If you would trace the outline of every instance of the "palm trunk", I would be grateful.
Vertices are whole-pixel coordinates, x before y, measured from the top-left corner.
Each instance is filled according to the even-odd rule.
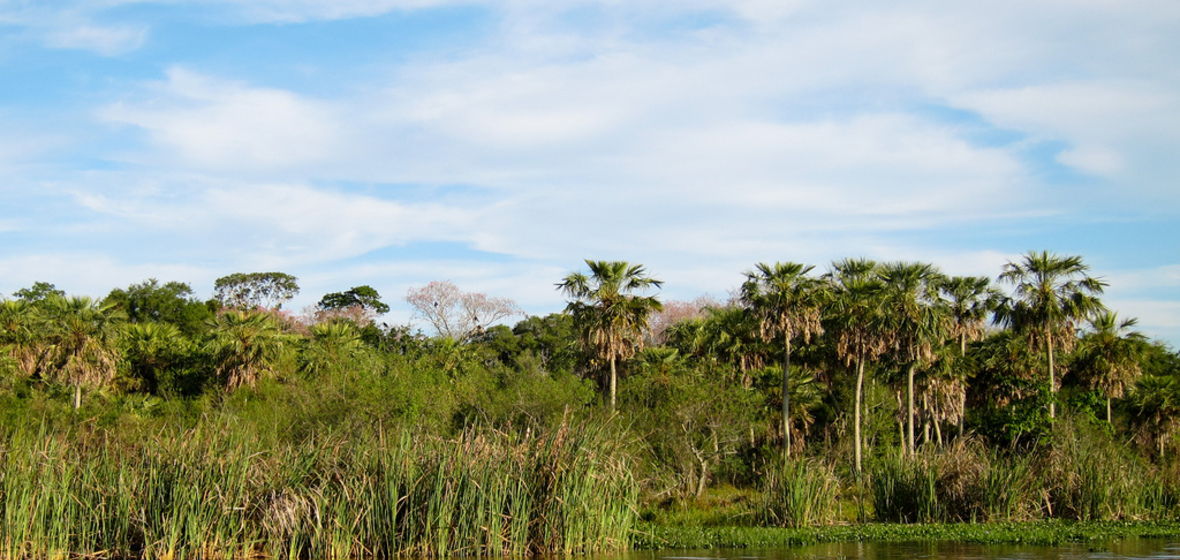
[[[1107,397],[1106,402],[1106,419],[1108,424],[1112,423],[1111,404],[1112,399],[1109,397]]]
[[[935,432],[935,440],[937,444],[940,448],[944,445],[943,436],[940,425],[940,421],[936,419],[932,421]]]
[[[914,422],[915,411],[914,396],[914,386],[915,368],[916,362],[911,362],[907,375],[907,414],[906,418],[907,430],[908,451],[910,455],[914,454],[916,449],[915,445]]]
[[[609,391],[610,411],[614,412],[616,408],[616,392],[617,382],[616,359],[612,356],[610,359],[610,372]]]
[[[1050,330],[1046,328],[1048,355],[1048,373],[1050,397],[1049,410],[1051,420],[1055,417],[1055,403],[1052,399],[1054,398],[1055,394],[1054,359],[1053,338]]]
[[[855,393],[854,414],[854,424],[855,470],[858,478],[862,471],[862,446],[861,413],[863,393],[864,369],[864,358],[863,353],[858,356],[857,363],[857,376]]]
[[[74,410],[78,410],[81,404],[82,390],[80,385],[76,385],[75,387],[73,405]]]
[[[958,424],[958,437],[962,437],[964,433],[966,410],[966,404],[967,382],[965,374],[961,384],[962,388],[960,392],[960,414]],[[966,340],[966,333],[960,334],[960,357],[965,356]],[[962,365],[960,360],[960,366]]]
[[[782,393],[782,425],[784,437],[784,444],[783,455],[784,459],[790,459],[791,441],[790,426],[789,403],[789,393],[790,359],[791,351],[790,338],[785,335],[785,348],[783,368]]]

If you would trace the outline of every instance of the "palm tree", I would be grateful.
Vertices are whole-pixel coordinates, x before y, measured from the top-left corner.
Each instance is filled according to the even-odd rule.
[[[1073,346],[1077,322],[1105,308],[1096,296],[1102,293],[1105,283],[1087,275],[1088,268],[1079,256],[1059,256],[1044,251],[1027,253],[1020,263],[1007,262],[998,280],[1014,285],[1013,294],[999,310],[998,319],[1004,324],[1024,334],[1033,348],[1043,348],[1047,355],[1049,388],[1051,394],[1056,392],[1054,352],[1058,346],[1067,351]],[[1049,408],[1051,418],[1055,417],[1055,403],[1050,399]]]
[[[33,377],[36,373],[43,349],[45,336],[43,324],[38,322],[34,306],[25,300],[0,300],[0,353],[8,354],[15,363],[16,368],[27,377]]]
[[[933,361],[935,346],[944,338],[945,320],[938,305],[938,285],[943,277],[936,267],[930,264],[896,262],[883,265],[878,273],[883,283],[883,294],[885,306],[885,328],[892,333],[891,345],[894,356],[906,369],[906,405],[905,422],[907,429],[905,446],[911,455],[915,450],[914,419],[915,415],[914,392],[915,371],[921,364]]]
[[[146,391],[154,393],[158,389],[160,374],[183,360],[187,356],[190,343],[177,326],[171,323],[144,322],[127,324],[124,329],[122,340],[125,359],[135,377],[143,384]]]
[[[567,297],[572,298],[565,311],[573,317],[584,347],[597,358],[609,362],[610,371],[609,390],[610,410],[615,410],[617,387],[617,360],[629,358],[642,347],[648,319],[652,313],[660,311],[663,305],[653,296],[640,296],[635,293],[662,286],[662,282],[648,276],[642,265],[632,265],[623,261],[594,261],[586,259],[591,275],[576,272],[569,274],[557,286]]]
[[[1129,395],[1131,408],[1136,412],[1135,422],[1140,425],[1140,433],[1144,440],[1154,439],[1160,460],[1164,458],[1166,443],[1172,436],[1180,419],[1180,379],[1170,375],[1158,375],[1139,378],[1134,390]]]
[[[1146,337],[1137,331],[1128,331],[1137,324],[1137,319],[1132,318],[1119,322],[1117,313],[1105,312],[1097,315],[1090,320],[1092,331],[1082,337],[1074,358],[1089,388],[1100,390],[1106,398],[1106,420],[1111,423],[1111,402],[1113,398],[1122,398],[1128,385],[1142,374],[1140,363],[1147,341]]]
[[[87,297],[65,297],[54,295],[44,302],[46,324],[49,335],[45,353],[45,367],[42,373],[50,380],[74,386],[73,407],[80,408],[83,387],[96,388],[106,385],[116,377],[119,352],[116,342],[125,316],[111,305],[103,305]]]
[[[880,355],[887,349],[889,340],[883,325],[882,298],[884,287],[877,273],[878,265],[873,261],[866,259],[846,259],[832,264],[832,270],[824,276],[832,283],[833,295],[826,330],[834,335],[836,353],[846,365],[855,366],[856,376],[854,411],[854,433],[855,469],[858,476],[862,471],[862,410],[864,375],[866,362]]]
[[[230,310],[210,321],[210,336],[205,347],[215,357],[217,373],[224,377],[227,388],[232,390],[241,386],[254,386],[261,377],[274,371],[275,362],[282,357],[296,338],[284,332],[273,315],[267,312]]]
[[[822,334],[821,313],[820,281],[808,275],[813,266],[789,262],[773,264],[758,263],[754,270],[744,273],[747,278],[741,288],[740,300],[759,318],[760,336],[767,342],[781,337],[783,346],[782,379],[782,426],[784,437],[783,456],[789,459],[791,443],[790,436],[790,376],[791,340],[801,337],[806,345],[813,334]]]
[[[957,369],[957,381],[956,385],[959,389],[959,412],[966,412],[966,378],[961,366],[965,356],[968,342],[978,340],[984,335],[984,329],[988,316],[996,309],[1002,298],[1002,294],[992,286],[989,277],[961,277],[957,276],[944,279],[938,286],[942,296],[941,301],[950,319],[950,335],[958,341],[958,353],[955,359],[960,365]],[[963,435],[966,414],[958,414],[958,429],[959,437]]]

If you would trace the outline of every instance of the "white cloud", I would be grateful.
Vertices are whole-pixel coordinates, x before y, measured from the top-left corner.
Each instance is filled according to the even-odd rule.
[[[291,267],[349,259],[379,248],[417,241],[468,241],[480,210],[434,203],[400,203],[368,195],[337,192],[295,184],[265,184],[231,183],[206,180],[204,185],[187,188],[179,197],[176,189],[163,191],[109,188],[103,192],[76,190],[74,195],[79,204],[101,215],[119,218],[123,230],[134,231],[145,227],[171,240],[180,235],[196,247],[200,260],[216,257],[240,266]]]
[[[152,84],[150,98],[140,103],[123,102],[105,108],[99,115],[109,122],[136,126],[146,130],[156,142],[172,150],[181,160],[202,168],[245,171],[297,168],[325,161],[337,156],[342,142],[337,116],[329,105],[301,97],[288,91],[254,87],[208,77],[182,68],[172,68],[165,82]]]
[[[154,277],[162,281],[175,281],[206,283],[211,287],[214,273],[203,267],[170,262],[150,263],[129,263],[110,256],[79,252],[63,252],[0,258],[0,292],[7,296],[18,289],[30,286],[37,281],[51,282],[69,295],[84,295],[99,298],[104,297],[113,288],[122,287]]]
[[[106,56],[113,56],[138,49],[146,39],[148,32],[146,27],[138,26],[102,26],[90,24],[78,24],[50,29],[45,34],[45,40],[48,46],[55,48],[74,49],[93,51]]]

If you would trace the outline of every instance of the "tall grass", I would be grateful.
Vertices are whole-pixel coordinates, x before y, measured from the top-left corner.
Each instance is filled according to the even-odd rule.
[[[797,459],[789,461],[781,461],[771,467],[766,476],[762,517],[770,524],[788,527],[800,527],[829,524],[835,520],[839,482],[832,468],[817,460]]]
[[[64,435],[18,429],[0,438],[0,556],[8,558],[52,558],[77,555],[152,558],[240,558],[260,555],[277,558],[317,558],[494,555],[573,553],[626,548],[637,502],[627,464],[600,429],[564,425],[544,435],[520,437],[490,431],[468,432],[453,440],[377,434],[356,442],[327,436],[277,448],[264,448],[246,432],[205,427],[183,432],[160,433],[139,442],[124,441],[102,431]]]
[[[1040,507],[1041,496],[1032,460],[1022,456],[1005,457],[994,451],[989,451],[977,440],[965,438],[944,449],[926,449],[911,458],[898,453],[888,455],[873,465],[870,474],[870,487],[875,516],[880,521],[911,522],[1017,521],[1034,519]]]

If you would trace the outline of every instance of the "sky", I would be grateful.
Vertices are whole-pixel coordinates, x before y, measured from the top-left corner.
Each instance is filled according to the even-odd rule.
[[[931,262],[948,274],[998,276],[1003,265],[1032,250],[1079,256],[1109,285],[1103,301],[1149,336],[1180,346],[1180,3],[1173,0],[810,1],[788,0],[0,0],[0,296],[44,280],[72,294],[97,296],[151,278],[189,283],[200,297],[210,297],[215,279],[235,272],[280,271],[297,276],[302,290],[289,309],[313,305],[323,294],[369,284],[391,305],[390,324],[412,321],[406,291],[437,280],[516,301],[532,315],[560,311],[565,303],[555,284],[589,259],[639,262],[665,284],[660,297],[687,300],[707,293],[723,300],[757,262],[793,261],[815,265],[818,273],[843,257]]]

